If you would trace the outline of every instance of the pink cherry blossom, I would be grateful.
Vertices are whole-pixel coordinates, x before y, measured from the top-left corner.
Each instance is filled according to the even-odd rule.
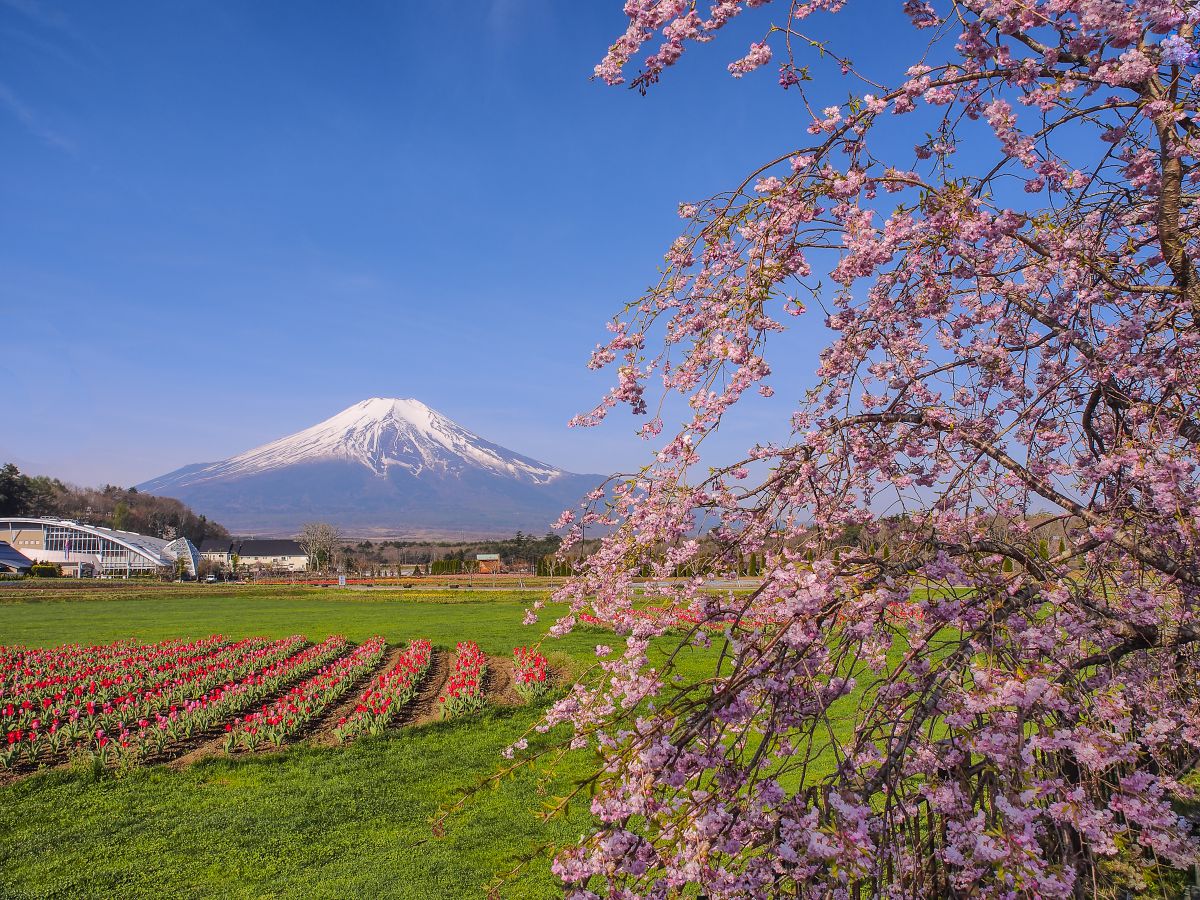
[[[613,525],[601,547],[556,597],[571,609],[551,631],[604,622],[626,641],[550,709],[542,729],[567,728],[567,746],[594,748],[603,762],[592,784],[595,827],[554,863],[572,897],[882,896],[1069,897],[1098,888],[1114,895],[1193,864],[1200,854],[1195,827],[1173,808],[1200,753],[1200,253],[1200,89],[1196,5],[1184,0],[906,0],[901,6],[929,48],[882,87],[848,62],[865,54],[821,40],[822,14],[867,7],[836,0],[803,2],[628,0],[628,26],[595,71],[612,85],[633,65],[642,91],[735,19],[762,25],[763,40],[728,67],[736,76],[781,56],[780,122],[794,124],[795,140],[713,200],[686,206],[686,231],[670,248],[660,280],[622,315],[592,362],[615,370],[616,387],[577,424],[596,425],[619,403],[653,418],[642,435],[658,442],[648,466],[561,523],[576,542],[588,512]],[[749,390],[795,397],[788,440],[754,445],[740,461],[709,460],[706,441]],[[831,334],[806,383],[780,389],[771,364],[818,311]],[[748,553],[763,560],[762,584],[750,594],[706,591],[703,575],[660,580],[693,570],[731,579]],[[661,643],[720,647],[723,665],[699,678]],[[830,108],[799,74],[860,81],[847,102]],[[687,402],[677,428],[662,422],[670,394]],[[902,136],[916,122],[929,135],[908,158]],[[641,596],[679,613],[669,619],[641,615]],[[715,108],[697,132],[723,125]]]

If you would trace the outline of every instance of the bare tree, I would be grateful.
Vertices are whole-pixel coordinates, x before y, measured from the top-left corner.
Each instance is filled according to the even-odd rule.
[[[309,558],[309,567],[317,571],[324,571],[329,565],[342,540],[342,533],[338,527],[329,523],[319,522],[311,522],[303,525],[299,538],[299,542]]]

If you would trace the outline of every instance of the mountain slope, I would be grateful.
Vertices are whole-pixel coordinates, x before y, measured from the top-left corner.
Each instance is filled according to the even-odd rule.
[[[189,465],[139,485],[138,489],[178,498],[240,533],[294,533],[306,520],[330,521],[355,534],[479,534],[545,530],[564,508],[573,505],[601,480],[601,476],[573,474],[522,455],[481,438],[416,399],[374,398],[361,402],[316,425],[219,462]]]

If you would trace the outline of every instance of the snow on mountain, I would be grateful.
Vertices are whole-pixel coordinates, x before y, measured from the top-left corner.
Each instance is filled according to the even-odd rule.
[[[191,484],[214,478],[236,478],[306,462],[340,460],[358,463],[384,478],[391,467],[398,467],[417,477],[427,470],[443,474],[460,474],[471,467],[536,484],[545,484],[565,474],[562,470],[507,450],[466,430],[442,414],[415,399],[372,398],[356,404],[314,426],[247,451],[226,460],[183,473],[177,484]]]
[[[288,530],[315,517],[365,531],[483,528],[499,530],[545,526],[601,479],[597,476],[578,476],[489,442],[416,399],[374,398],[356,404],[320,423],[219,462],[190,465],[139,485],[140,489],[181,499],[232,528],[245,531]]]

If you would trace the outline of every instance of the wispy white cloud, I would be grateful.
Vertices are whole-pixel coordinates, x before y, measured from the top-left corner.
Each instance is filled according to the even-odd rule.
[[[0,83],[0,107],[8,111],[28,132],[51,146],[72,154],[76,153],[76,147],[72,142],[42,122],[39,116],[18,97],[7,85]]]
[[[57,62],[65,64],[77,69],[83,69],[84,65],[78,58],[64,47],[54,41],[46,40],[28,31],[16,28],[1,28],[0,33],[3,37],[24,45],[35,54],[42,56],[51,57]]]
[[[73,21],[62,11],[38,0],[0,0],[0,15],[6,10],[12,10],[24,19],[24,24],[30,31],[42,33],[42,41],[23,33],[19,36],[26,42],[33,45],[40,44],[41,49],[66,54],[65,50],[56,46],[59,41],[64,41],[74,51],[82,51],[84,55],[96,58],[100,56],[95,45],[80,32]],[[19,20],[13,17],[9,25],[13,25]],[[16,33],[15,28],[10,27],[7,31]]]
[[[71,30],[69,19],[60,10],[52,9],[37,0],[0,0],[3,5],[18,12],[42,26],[67,31]]]

